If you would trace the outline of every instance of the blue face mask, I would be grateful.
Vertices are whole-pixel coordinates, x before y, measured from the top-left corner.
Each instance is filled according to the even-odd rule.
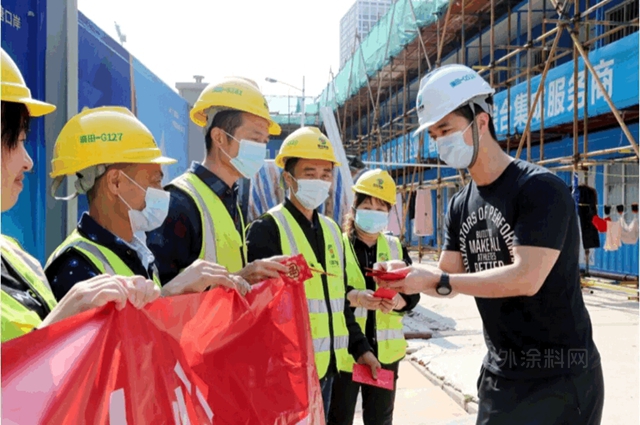
[[[387,227],[390,213],[386,212],[360,209],[356,211],[355,222],[356,226],[366,233],[373,234],[377,234],[383,231]]]
[[[230,160],[231,164],[236,168],[236,170],[246,178],[250,179],[261,169],[265,162],[266,156],[266,144],[252,141],[244,139],[238,140],[230,134],[225,133],[231,138],[239,143],[240,145],[238,153],[236,157],[232,159],[224,150],[220,149]]]

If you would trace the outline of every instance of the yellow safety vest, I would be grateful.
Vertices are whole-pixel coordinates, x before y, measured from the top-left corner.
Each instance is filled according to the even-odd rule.
[[[2,235],[1,246],[1,256],[12,267],[34,294],[43,300],[50,311],[58,304],[55,299],[40,265],[37,260],[24,251],[15,239]],[[1,341],[4,342],[26,334],[39,325],[42,321],[38,314],[30,310],[13,297],[3,290],[1,294]]]
[[[196,205],[200,214],[202,225],[202,247],[198,258],[222,265],[227,268],[229,272],[234,273],[242,269],[247,262],[245,225],[241,210],[238,205],[238,212],[241,220],[242,236],[237,230],[233,221],[224,204],[214,192],[198,177],[193,173],[187,172],[173,180],[170,184],[176,186],[192,198]]]
[[[402,359],[405,355],[407,344],[403,334],[402,313],[393,312],[386,314],[377,309],[375,313],[376,327],[376,334],[378,349],[378,360],[384,364],[390,364]],[[346,249],[347,274],[350,286],[358,290],[366,290],[365,277],[359,264],[352,245],[345,233],[343,237]],[[402,247],[398,238],[392,236],[380,234],[377,240],[376,253],[377,262],[396,260],[402,260]],[[366,326],[368,318],[368,310],[359,306],[355,311],[356,320],[365,334]],[[349,366],[349,372],[353,369],[353,362]]]
[[[339,371],[347,371],[348,364],[354,362],[348,351],[349,335],[344,314],[345,302],[344,263],[344,247],[341,240],[339,227],[332,220],[322,215],[318,215],[325,242],[325,253],[326,271],[318,261],[315,254],[304,233],[292,215],[281,203],[267,212],[275,219],[278,228],[283,255],[292,255],[303,254],[310,267],[325,271],[334,276],[326,276],[328,287],[329,297],[328,304],[325,296],[323,282],[320,274],[314,273],[312,278],[305,282],[305,290],[308,306],[315,357],[316,368],[320,379],[326,375],[330,362],[332,341],[336,359],[336,366]],[[333,342],[331,338],[330,327],[333,327]]]
[[[49,258],[45,267],[48,268],[53,262],[57,258],[69,249],[73,249],[83,254],[102,274],[126,276],[134,276],[135,274],[118,255],[111,250],[83,236],[75,229],[52,254]],[[156,285],[161,288],[161,284],[158,276],[155,272],[152,277]]]

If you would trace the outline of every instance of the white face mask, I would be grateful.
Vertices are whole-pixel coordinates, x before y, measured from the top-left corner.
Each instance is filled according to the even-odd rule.
[[[146,207],[141,211],[135,210],[118,194],[119,198],[126,204],[129,209],[129,217],[133,233],[142,232],[148,232],[156,229],[162,225],[168,214],[170,196],[169,192],[149,187],[146,190],[126,174],[122,172],[125,176],[139,188],[146,193],[145,198]]]
[[[439,156],[447,165],[457,169],[465,169],[470,166],[474,156],[474,146],[466,144],[464,138],[464,133],[471,127],[472,123],[463,130],[444,136],[438,137],[436,140],[436,145]]]
[[[321,180],[314,179],[310,180],[296,180],[298,188],[294,195],[303,207],[310,210],[314,210],[324,203],[328,197],[330,188],[333,183]]]
[[[267,148],[266,144],[244,139],[240,140],[225,132],[232,139],[239,143],[240,147],[237,155],[235,158],[231,158],[223,149],[219,149],[230,159],[231,164],[235,167],[238,172],[248,179],[250,179],[261,169],[265,162]]]

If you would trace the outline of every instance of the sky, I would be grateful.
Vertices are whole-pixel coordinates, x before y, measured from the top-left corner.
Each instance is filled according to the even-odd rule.
[[[298,95],[297,91],[281,84],[265,82],[265,78],[270,77],[301,88],[304,75],[306,96],[318,96],[328,83],[330,67],[337,74],[339,62],[339,21],[355,0],[180,0],[168,2],[153,0],[78,0],[78,9],[114,39],[119,41],[114,22],[119,24],[121,32],[126,35],[125,48],[175,91],[175,82],[193,82],[193,75],[203,75],[207,84],[225,76],[236,75],[253,79],[267,95]]]

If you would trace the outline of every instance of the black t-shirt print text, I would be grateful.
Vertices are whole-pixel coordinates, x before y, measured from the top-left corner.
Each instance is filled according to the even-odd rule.
[[[513,263],[513,257],[514,231],[502,212],[492,205],[484,204],[468,215],[466,219],[460,226],[459,245],[465,269],[469,273],[491,269]]]

